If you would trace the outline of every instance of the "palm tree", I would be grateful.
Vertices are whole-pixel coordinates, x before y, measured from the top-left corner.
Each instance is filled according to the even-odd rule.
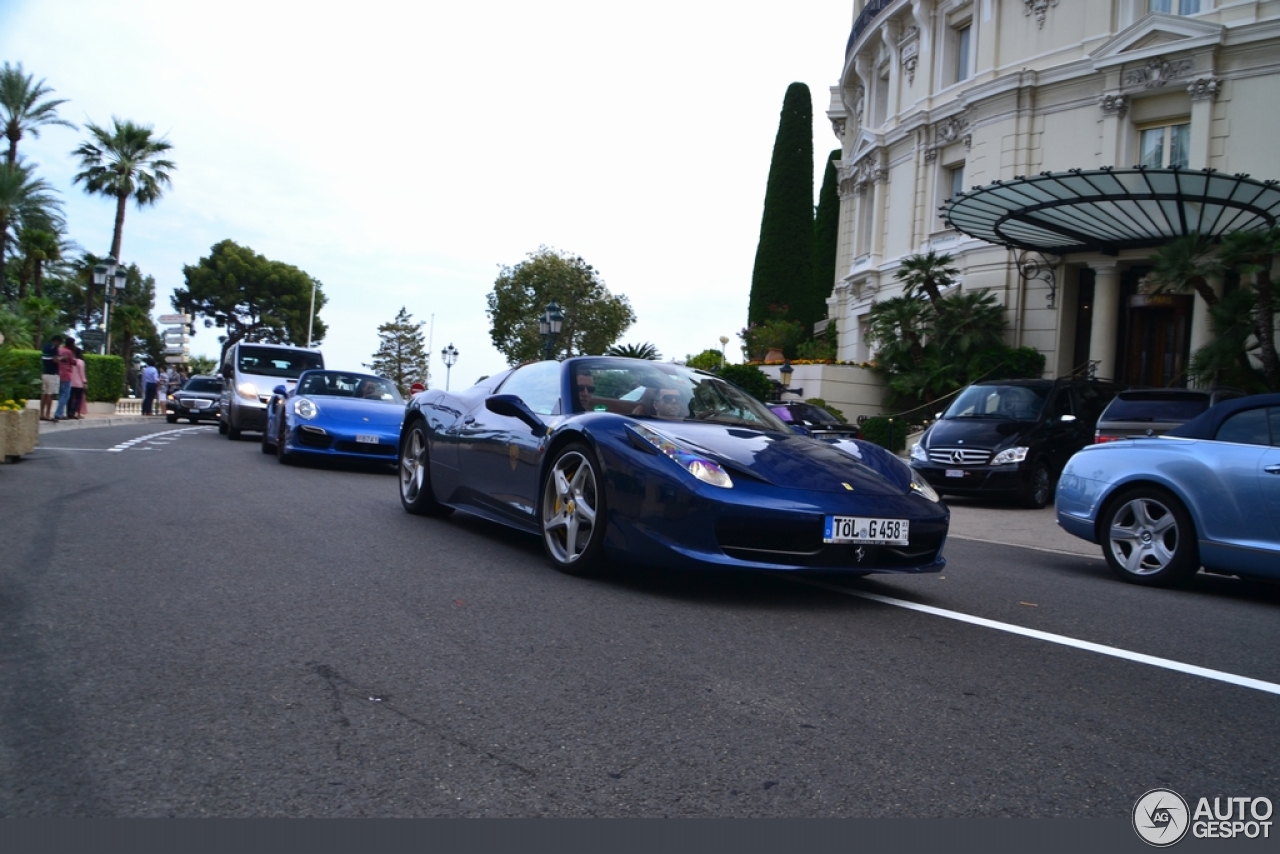
[[[53,190],[47,182],[34,176],[32,168],[19,161],[12,164],[0,164],[0,282],[4,282],[6,250],[10,241],[10,230],[18,226],[31,225],[57,231],[61,226],[61,219],[57,212],[61,204],[53,194]]]
[[[946,295],[937,303],[935,327],[939,345],[958,354],[965,355],[1000,346],[1007,323],[1003,306],[990,290],[975,290]]]
[[[945,254],[940,255],[932,250],[923,255],[917,254],[904,258],[894,277],[905,284],[904,295],[911,297],[923,291],[935,306],[941,299],[941,290],[954,284],[959,271],[953,264],[952,256]]]
[[[1160,286],[1177,291],[1189,285],[1196,291],[1210,308],[1218,304],[1219,298],[1208,282],[1208,276],[1218,273],[1218,264],[1206,259],[1211,250],[1210,242],[1195,231],[1169,242],[1160,247],[1152,257],[1153,267],[1149,278]]]
[[[1277,306],[1270,272],[1276,255],[1280,255],[1280,226],[1265,230],[1236,231],[1223,236],[1219,258],[1222,265],[1239,273],[1242,280],[1252,275],[1255,300],[1253,315],[1253,331],[1258,343],[1258,356],[1263,374],[1268,385],[1273,390],[1280,390],[1280,362],[1275,337],[1275,317]]]
[[[110,256],[119,259],[126,204],[131,196],[139,208],[154,204],[163,194],[163,186],[171,184],[169,172],[177,168],[173,162],[159,157],[172,148],[171,144],[163,139],[152,138],[152,128],[113,117],[113,128],[110,132],[92,123],[85,126],[93,138],[81,144],[72,154],[80,158],[81,171],[74,176],[73,183],[83,182],[87,193],[107,196],[116,199],[116,214]]]
[[[74,129],[76,125],[57,117],[56,110],[61,104],[66,103],[65,99],[40,101],[54,90],[45,87],[45,81],[34,82],[32,75],[24,75],[21,63],[14,68],[6,62],[0,70],[0,120],[3,120],[4,134],[8,141],[7,166],[16,165],[18,144],[25,132],[38,139],[40,126],[60,125]]]
[[[612,345],[607,349],[605,355],[640,359],[651,360],[661,360],[662,356],[655,346],[650,343],[646,342],[639,344]]]

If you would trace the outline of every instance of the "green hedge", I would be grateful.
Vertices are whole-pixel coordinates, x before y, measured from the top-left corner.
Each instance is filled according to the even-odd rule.
[[[86,353],[84,357],[86,368],[87,397],[90,402],[104,402],[113,403],[119,400],[123,393],[125,378],[125,367],[123,359],[118,356],[104,356]],[[28,399],[39,400],[40,396],[39,376],[42,372],[41,350],[14,350],[15,355],[27,362],[27,366],[38,376]]]
[[[871,416],[860,424],[863,439],[884,447],[895,453],[903,452],[906,446],[906,439],[909,427],[905,419],[888,416]]]

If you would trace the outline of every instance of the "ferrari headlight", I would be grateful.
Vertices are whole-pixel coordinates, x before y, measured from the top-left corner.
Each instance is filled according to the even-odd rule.
[[[670,438],[643,425],[637,424],[627,424],[628,428],[642,439],[699,480],[710,485],[725,488],[733,488],[733,483],[728,474],[718,463]]]
[[[295,398],[292,404],[294,413],[301,418],[307,420],[313,419],[318,413],[318,408],[315,403],[308,398]]]
[[[997,454],[991,461],[991,465],[1001,465],[1021,463],[1025,460],[1029,449],[1024,446],[1004,450]]]
[[[910,485],[911,491],[920,495],[930,501],[936,503],[940,501],[940,496],[936,491],[920,473],[912,470],[912,479]]]
[[[910,458],[915,461],[922,462],[928,462],[928,457],[926,452],[921,443],[917,442],[912,445],[910,452]]]
[[[236,387],[236,392],[242,397],[247,399],[256,401],[258,398],[258,392],[254,383],[248,381],[239,383]]]

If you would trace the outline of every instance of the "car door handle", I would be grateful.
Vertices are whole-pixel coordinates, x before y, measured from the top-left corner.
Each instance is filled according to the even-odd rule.
[[[463,422],[464,426],[469,426],[475,423],[476,418],[472,417],[466,417]]]
[[[1275,465],[1271,465],[1264,467],[1264,471],[1271,474],[1280,474],[1280,464]]]

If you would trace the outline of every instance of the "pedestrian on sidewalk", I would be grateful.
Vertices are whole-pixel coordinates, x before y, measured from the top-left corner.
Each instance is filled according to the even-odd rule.
[[[40,410],[40,421],[54,421],[54,402],[58,395],[60,388],[57,359],[58,350],[61,346],[64,339],[62,335],[53,335],[42,351],[42,388]]]
[[[83,350],[78,346],[74,346],[73,350],[76,357],[72,372],[71,385],[71,393],[68,408],[68,417],[78,420],[82,419],[87,410],[87,389],[86,366],[83,356]]]
[[[141,381],[143,388],[142,415],[147,416],[152,415],[152,408],[157,395],[157,389],[159,381],[159,375],[153,359],[148,359],[142,371]]]
[[[76,358],[73,348],[75,344],[74,339],[66,339],[57,352],[56,360],[58,368],[59,387],[57,407],[54,416],[55,421],[67,420],[67,411],[72,387],[72,374],[74,370]]]

